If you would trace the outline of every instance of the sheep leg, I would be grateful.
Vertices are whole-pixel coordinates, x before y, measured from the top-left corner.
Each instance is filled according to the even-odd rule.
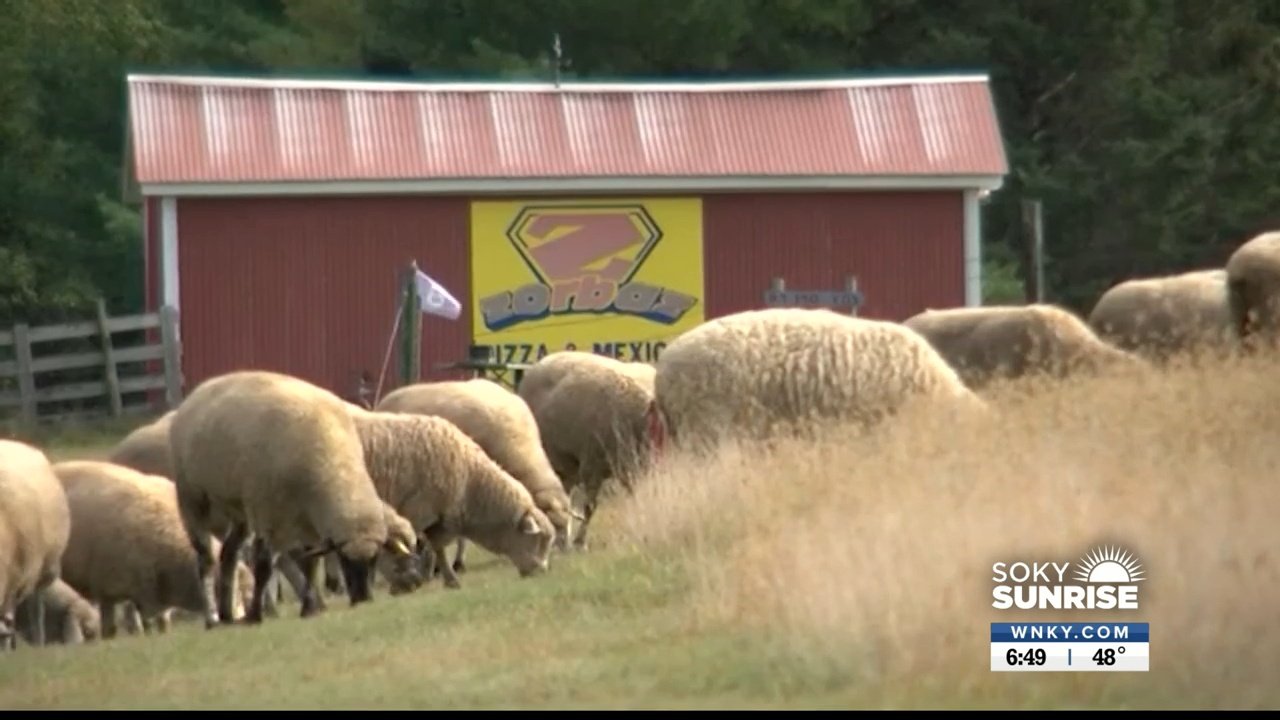
[[[244,617],[244,622],[248,624],[260,624],[263,619],[263,609],[266,595],[269,588],[269,583],[275,564],[272,552],[262,537],[256,536],[252,543],[252,567],[254,578],[254,588],[252,598]]]
[[[223,623],[228,624],[234,623],[233,600],[236,587],[236,573],[240,550],[248,536],[248,530],[245,525],[237,523],[232,525],[223,542],[219,559],[217,591],[217,614]]]
[[[456,538],[452,534],[445,531],[442,523],[437,523],[436,525],[427,529],[424,533],[431,548],[431,554],[434,559],[434,567],[444,575],[444,584],[446,588],[457,589],[461,587],[459,580],[446,555],[446,546]]]
[[[7,611],[0,614],[0,649],[12,651],[16,651],[17,647],[17,623],[14,611]]]
[[[374,561],[372,560],[366,562],[354,561],[339,553],[339,559],[351,607],[367,601],[372,601],[371,578],[374,567]]]
[[[122,605],[122,610],[124,629],[127,634],[134,635],[144,632],[146,628],[139,610],[135,603],[127,602]]]
[[[316,581],[319,566],[322,558],[318,556],[311,556],[299,559],[299,555],[293,552],[284,554],[280,563],[281,570],[287,579],[293,576],[290,580],[299,596],[301,605],[300,615],[304,618],[317,614],[325,610],[326,606],[322,596],[318,589]]]
[[[105,601],[99,602],[99,615],[101,615],[102,635],[102,639],[107,639],[114,638],[116,633],[115,624],[115,602]]]
[[[464,550],[466,546],[465,538],[459,537],[456,542],[457,547],[454,561],[452,567],[455,572],[460,574],[466,572],[466,566],[464,562]]]
[[[601,485],[595,484],[585,488],[586,497],[583,506],[583,518],[573,541],[573,546],[580,551],[587,551],[587,546],[586,536],[589,524],[598,506],[598,498]]]
[[[340,563],[335,553],[325,554],[323,567],[325,572],[324,585],[325,589],[330,593],[336,595],[343,593],[345,590],[343,583],[343,577]]]
[[[60,631],[60,641],[65,644],[81,644],[85,642],[85,637],[79,621],[74,611],[69,609],[64,614],[62,619]]]
[[[33,624],[33,645],[39,647],[46,645],[46,632],[45,623],[46,607],[44,599],[44,591],[41,589],[34,593],[32,598]]]

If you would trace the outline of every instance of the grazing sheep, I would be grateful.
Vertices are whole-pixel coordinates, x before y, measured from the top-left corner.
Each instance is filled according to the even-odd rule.
[[[110,462],[171,480],[173,475],[169,437],[169,429],[176,411],[171,410],[156,420],[133,430],[115,446],[107,458]],[[270,614],[277,612],[277,604],[281,598],[280,575],[273,574],[264,596],[264,612]],[[135,607],[125,606],[127,632],[147,631],[151,624],[139,617]],[[295,591],[301,597],[303,590],[298,576],[288,571],[292,568],[282,568],[285,579],[292,584]],[[213,531],[220,540],[225,539],[230,528],[216,526]],[[252,562],[247,546],[241,554],[241,560]],[[172,614],[166,611],[162,616],[166,621]],[[245,575],[249,576],[246,565]]]
[[[126,624],[140,623],[145,631],[156,621],[162,633],[169,628],[169,610],[203,611],[204,601],[196,569],[196,555],[186,536],[178,511],[176,487],[167,479],[105,461],[79,460],[56,463],[53,468],[65,491],[72,517],[70,538],[62,563],[62,578],[81,595],[99,604],[103,639],[116,636],[115,611],[117,603],[130,603],[137,614],[126,613]]]
[[[598,506],[600,494],[609,478],[615,478],[628,492],[634,488],[634,479],[643,471],[648,455],[646,413],[653,398],[653,367],[638,363],[625,363],[612,358],[579,351],[563,351],[548,355],[526,371],[518,392],[531,410],[537,423],[546,455],[568,492],[580,489],[585,497],[583,517],[573,545],[585,550],[587,528]]]
[[[46,455],[40,450],[19,441],[0,440],[0,647],[15,649],[17,644],[15,611],[18,605],[33,594],[37,594],[33,611],[36,615],[33,644],[42,646],[45,641],[43,595],[39,593],[61,576],[62,560],[71,534],[71,518],[66,496]]]
[[[169,445],[169,429],[176,411],[170,410],[155,421],[137,428],[124,437],[113,449],[105,460],[122,466],[129,467],[144,473],[171,479],[173,474]]]
[[[495,554],[508,557],[523,577],[546,571],[550,550],[556,534],[554,526],[535,503],[532,494],[484,452],[481,446],[451,422],[440,417],[368,411],[356,407],[351,414],[361,439],[368,470],[379,495],[426,537],[431,550],[427,557],[427,578],[432,576],[435,566],[440,567],[449,588],[461,587],[444,554],[445,545],[465,536]]]
[[[1233,252],[1226,265],[1230,309],[1234,328],[1238,338],[1246,342],[1246,348],[1255,348],[1260,345],[1274,348],[1280,341],[1280,231],[1261,233],[1245,242]]]
[[[229,622],[235,553],[251,534],[253,539],[255,594],[244,619],[252,624],[262,622],[262,594],[277,557],[288,554],[302,569],[302,617],[309,617],[324,607],[314,583],[322,554],[337,551],[351,605],[371,601],[370,574],[381,549],[401,560],[417,562],[413,550],[388,531],[387,506],[381,501],[366,468],[360,440],[347,403],[330,392],[298,378],[266,371],[236,371],[204,381],[188,396],[176,412],[169,432],[180,513],[189,541],[196,552],[199,575],[204,586],[206,628]],[[211,527],[231,527],[216,560],[211,547]],[[217,567],[219,583],[212,581]]]
[[[869,428],[911,406],[949,407],[964,412],[985,412],[985,405],[968,390],[954,371],[923,338],[899,324],[844,315],[827,310],[784,308],[741,312],[709,321],[682,334],[666,347],[658,361],[651,431],[656,449],[669,445],[693,452],[704,451],[724,439],[738,438],[764,441],[776,436],[807,433],[813,428],[836,421]]]
[[[971,389],[980,390],[997,381],[1022,379],[1037,376],[1061,378],[1077,374],[1094,373],[1112,369],[1143,367],[1144,363],[1135,355],[1102,341],[1085,322],[1069,311],[1048,304],[1031,304],[1022,306],[967,307],[925,311],[905,321],[903,325],[924,337],[953,368]]]
[[[1197,355],[1204,353],[1220,354],[1234,347],[1235,341],[1227,290],[1227,272],[1221,269],[1195,271],[1164,277],[1133,279],[1118,284],[1109,289],[1099,298],[1088,319],[1089,324],[1102,340],[1156,362],[1166,362],[1176,356]]]
[[[17,621],[18,631],[26,643],[35,644],[37,619],[36,614],[37,597],[43,601],[46,641],[67,644],[78,644],[97,639],[101,631],[100,615],[98,609],[63,580],[57,578],[53,583],[20,603],[17,610]]]
[[[479,444],[490,457],[531,492],[536,504],[548,517],[557,530],[557,546],[567,550],[574,514],[569,497],[545,453],[536,420],[525,401],[497,383],[484,379],[464,381],[446,381],[415,384],[397,389],[382,399],[376,407],[377,411],[438,416],[450,421]],[[463,559],[464,539],[459,537],[453,568],[457,572],[465,572]]]

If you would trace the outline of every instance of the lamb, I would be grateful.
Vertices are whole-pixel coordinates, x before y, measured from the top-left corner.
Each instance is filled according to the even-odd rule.
[[[42,591],[53,583],[61,574],[62,562],[71,534],[71,517],[66,496],[47,456],[40,450],[25,443],[11,440],[0,440],[0,647],[15,649],[17,644],[15,613],[18,605],[34,594],[36,619],[33,644],[44,645],[44,600]]]
[[[536,420],[528,406],[520,397],[494,382],[484,379],[413,384],[397,389],[383,398],[376,407],[377,411],[438,416],[450,421],[479,444],[485,453],[532,493],[535,503],[548,517],[557,530],[557,547],[566,550],[575,514],[569,497],[546,456]],[[457,573],[466,571],[463,559],[464,540],[459,538],[453,568]]]
[[[1262,347],[1275,348],[1280,342],[1280,230],[1260,234],[1245,242],[1232,253],[1226,265],[1230,313],[1237,338],[1244,343],[1245,349],[1252,351]]]
[[[262,622],[262,594],[277,556],[289,554],[303,569],[302,617],[311,617],[323,608],[314,582],[320,557],[331,550],[338,553],[351,606],[371,601],[370,572],[382,549],[392,554],[397,563],[416,564],[414,550],[388,528],[389,509],[380,499],[367,470],[359,436],[345,400],[301,379],[273,372],[246,370],[211,378],[200,384],[177,409],[169,432],[179,510],[189,541],[196,552],[198,573],[204,586],[206,628],[229,622],[234,562],[239,546],[253,534],[255,594],[244,621],[255,624]],[[217,560],[211,546],[211,527],[231,526]],[[219,577],[215,599],[214,568]]]
[[[128,601],[136,609],[144,631],[155,621],[162,633],[169,628],[169,610],[178,609],[196,612],[204,609],[195,556],[179,517],[176,488],[169,480],[105,461],[77,460],[56,463],[53,468],[65,492],[71,514],[71,536],[62,563],[62,579],[79,594],[100,604],[102,638],[116,637],[115,604]]]
[[[101,631],[100,613],[97,607],[78,593],[69,585],[59,578],[38,593],[30,596],[19,605],[17,611],[17,630],[28,644],[35,644],[38,620],[36,616],[38,599],[43,601],[46,640],[70,645],[98,639]]]
[[[981,391],[1000,381],[1012,381],[1041,377],[1062,378],[1122,369],[1135,369],[1147,366],[1138,356],[1102,341],[1083,320],[1067,310],[1049,304],[1031,304],[1022,306],[997,306],[927,310],[905,321],[903,325],[924,337],[955,370],[971,389]]]
[[[637,363],[625,363],[615,359],[579,351],[563,351],[547,355],[526,372],[517,392],[529,407],[537,423],[546,455],[569,493],[580,488],[585,497],[583,519],[572,545],[585,550],[588,526],[598,506],[600,494],[609,478],[615,478],[628,493],[633,490],[635,478],[645,469],[648,455],[646,413],[653,398],[653,367]]]
[[[556,531],[549,519],[537,506],[531,493],[485,453],[479,444],[451,422],[441,417],[371,411],[353,407],[350,414],[359,431],[368,470],[379,495],[426,537],[432,551],[427,556],[427,577],[431,577],[436,566],[440,567],[448,588],[460,588],[460,582],[443,555],[445,546],[459,537],[468,538],[493,553],[508,557],[523,578],[545,572]]]
[[[847,316],[823,309],[779,308],[741,312],[709,321],[682,334],[665,348],[657,364],[655,398],[651,411],[651,430],[655,451],[670,446],[692,453],[707,451],[726,438],[766,441],[778,436],[807,434],[814,428],[836,421],[854,428],[871,428],[911,407],[939,408],[962,414],[985,414],[986,406],[963,383],[957,374],[922,337],[898,323]]]
[[[1208,269],[1162,277],[1134,279],[1120,283],[1107,290],[1098,300],[1088,318],[1089,324],[1102,340],[1158,363],[1165,363],[1177,357],[1192,357],[1204,354],[1221,355],[1234,347],[1235,341],[1227,290],[1227,272],[1222,269]]]

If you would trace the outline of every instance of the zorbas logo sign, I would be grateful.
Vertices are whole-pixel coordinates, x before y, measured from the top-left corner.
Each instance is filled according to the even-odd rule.
[[[633,316],[668,325],[675,324],[698,302],[696,298],[660,284],[633,279],[663,238],[663,231],[643,205],[593,206],[529,206],[523,207],[508,227],[505,235],[531,271],[530,283],[482,297],[479,302],[485,328],[498,330],[551,316],[582,314]],[[485,258],[476,257],[472,262],[483,263]]]

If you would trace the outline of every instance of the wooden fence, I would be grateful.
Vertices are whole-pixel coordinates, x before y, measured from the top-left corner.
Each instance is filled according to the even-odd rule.
[[[167,305],[157,313],[108,318],[104,304],[99,300],[96,319],[66,324],[30,327],[24,323],[15,325],[11,331],[0,331],[0,416],[17,414],[24,423],[75,416],[109,415],[116,418],[126,413],[151,411],[160,389],[169,408],[177,407],[182,395],[181,358],[178,330],[178,311]],[[147,344],[146,336],[158,328],[160,343]],[[120,342],[120,335],[132,335],[142,342]]]

